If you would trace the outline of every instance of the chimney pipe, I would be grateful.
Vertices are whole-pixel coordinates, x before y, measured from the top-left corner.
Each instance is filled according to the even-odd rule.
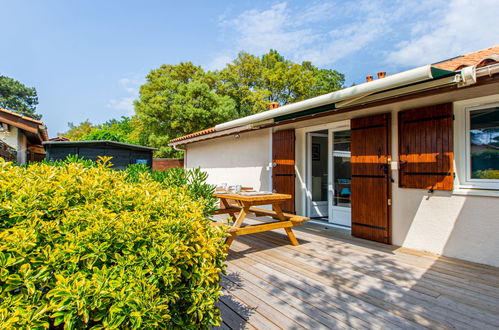
[[[385,71],[381,71],[377,73],[378,79],[384,78],[386,77],[386,73]]]
[[[366,76],[366,82],[374,81],[373,80],[373,75],[370,75]]]
[[[269,108],[270,110],[275,109],[279,107],[279,103],[275,102],[271,102],[269,105]]]

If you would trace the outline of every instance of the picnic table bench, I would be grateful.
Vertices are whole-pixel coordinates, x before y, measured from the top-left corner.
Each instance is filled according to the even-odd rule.
[[[237,236],[245,235],[277,229],[284,228],[289,239],[292,245],[300,245],[291,228],[302,224],[310,218],[305,217],[283,212],[281,206],[283,202],[292,198],[292,196],[287,194],[270,193],[263,195],[258,195],[231,193],[215,193],[214,196],[220,199],[224,207],[215,211],[214,214],[228,214],[232,223],[228,230],[229,236],[226,240],[228,248],[235,238]],[[244,220],[248,214],[253,214],[256,216],[269,216],[275,219],[275,221],[258,224],[245,225]],[[272,211],[255,206],[272,205]],[[231,204],[228,200],[234,200],[237,204]],[[214,222],[213,225],[222,225],[222,223]]]

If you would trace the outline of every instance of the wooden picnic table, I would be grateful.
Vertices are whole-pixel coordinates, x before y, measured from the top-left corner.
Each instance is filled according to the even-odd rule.
[[[226,239],[226,243],[229,247],[237,235],[238,236],[284,228],[289,239],[292,245],[300,245],[291,228],[295,226],[300,225],[309,218],[283,212],[281,206],[283,202],[292,198],[292,196],[287,194],[270,193],[263,195],[255,195],[232,193],[215,193],[214,196],[220,199],[224,207],[215,211],[214,214],[229,214],[232,224],[229,230],[230,236]],[[257,216],[272,216],[276,221],[259,224],[245,225],[244,220],[248,214],[254,214]],[[272,205],[273,211],[255,207],[255,206]],[[230,204],[229,200],[234,200],[237,204]],[[221,223],[214,223],[215,226]]]

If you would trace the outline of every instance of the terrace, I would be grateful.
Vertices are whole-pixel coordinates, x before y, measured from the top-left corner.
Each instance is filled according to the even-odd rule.
[[[492,267],[355,238],[342,231],[327,229],[311,223],[294,229],[301,246],[291,246],[283,229],[250,235],[237,237],[230,247],[227,271],[222,280],[223,294],[219,303],[223,318],[222,329],[256,329],[381,328],[393,328],[416,329],[423,328],[476,328],[485,329],[499,327],[499,269]]]

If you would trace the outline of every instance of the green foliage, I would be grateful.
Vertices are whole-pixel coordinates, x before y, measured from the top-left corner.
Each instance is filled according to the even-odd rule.
[[[89,164],[77,159],[75,163],[53,165],[44,163],[37,163],[23,167],[0,161],[0,298],[0,323],[3,328],[55,328],[64,325],[65,329],[100,328],[207,328],[220,322],[219,312],[214,305],[220,294],[219,276],[225,259],[223,238],[225,234],[218,228],[210,226],[210,221],[203,215],[204,205],[193,199],[187,188],[155,182],[146,172],[135,180],[130,180],[130,173],[109,170],[107,158],[99,164]],[[172,175],[174,183],[183,178]]]
[[[342,88],[344,81],[344,75],[330,69],[319,69],[310,62],[295,63],[286,59],[275,50],[271,50],[260,58],[244,52],[239,53],[237,58],[218,73],[217,90],[221,95],[228,95],[236,101],[238,116],[240,117],[268,110],[268,103],[275,102],[284,105],[327,93]]]
[[[75,125],[74,123],[70,122],[68,124],[69,130],[63,133],[58,133],[58,135],[65,137],[72,141],[78,141],[82,140],[83,137],[98,129],[100,127],[97,125],[92,124],[88,119],[86,121],[79,123],[81,124]]]
[[[269,103],[275,101],[283,105],[330,92],[342,88],[345,76],[331,69],[320,69],[307,62],[300,64],[287,60],[275,50],[272,50],[260,57],[243,52],[223,69],[215,72],[205,71],[189,62],[176,65],[164,65],[150,72],[145,83],[140,89],[140,99],[134,103],[136,114],[134,122],[141,133],[141,143],[159,148],[156,157],[180,157],[181,153],[175,151],[166,145],[171,139],[213,126],[222,122],[268,110]]]
[[[487,169],[489,170],[481,170],[473,171],[473,173],[472,178],[485,179],[499,179],[499,170]]]
[[[204,206],[205,215],[209,215],[216,207],[218,200],[213,197],[215,188],[211,185],[206,183],[208,175],[199,168],[196,169],[186,170],[182,168],[173,168],[166,171],[154,171],[144,164],[132,164],[127,167],[126,171],[130,182],[139,182],[144,179],[151,179],[167,187],[182,187],[186,188],[188,193],[192,198],[201,202]]]
[[[68,123],[69,129],[67,132],[58,134],[74,141],[106,140],[113,141],[134,144],[139,144],[139,140],[137,136],[138,132],[133,125],[131,118],[122,115],[121,119],[112,119],[100,125],[94,125],[88,120],[81,122],[78,126],[72,123]]]
[[[230,97],[217,94],[213,88],[213,83],[201,67],[196,66],[189,62],[176,65],[164,65],[148,74],[146,83],[141,86],[139,100],[135,102],[136,118],[145,137],[147,145],[159,148],[155,155],[161,157],[180,155],[167,145],[173,138],[209,127],[236,117],[235,106],[234,102]]]
[[[4,108],[18,113],[35,119],[41,119],[41,115],[36,113],[36,107],[38,103],[38,99],[36,90],[33,86],[31,88],[12,78],[6,76],[0,75],[0,108]]]

